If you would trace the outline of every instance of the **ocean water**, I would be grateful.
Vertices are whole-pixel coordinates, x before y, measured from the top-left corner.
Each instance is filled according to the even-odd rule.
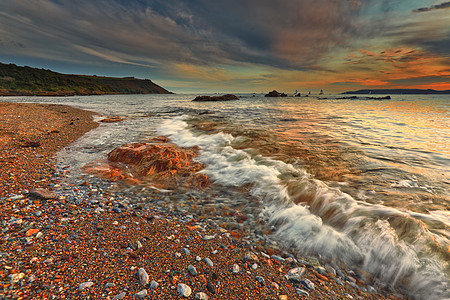
[[[301,254],[311,254],[366,271],[379,284],[397,288],[418,299],[449,299],[450,250],[450,95],[393,95],[391,100],[355,99],[338,99],[330,94],[324,99],[309,97],[266,98],[261,95],[240,95],[240,100],[225,102],[191,102],[196,95],[115,95],[103,96],[47,98],[43,97],[4,97],[1,101],[20,102],[47,102],[65,104],[95,111],[104,115],[119,115],[127,118],[124,122],[102,124],[79,140],[58,156],[76,169],[102,158],[115,147],[126,143],[147,141],[156,136],[163,135],[179,146],[200,146],[198,160],[206,166],[203,171],[215,182],[211,198],[224,190],[234,190],[250,203],[261,220],[273,228],[272,237],[285,247]]]

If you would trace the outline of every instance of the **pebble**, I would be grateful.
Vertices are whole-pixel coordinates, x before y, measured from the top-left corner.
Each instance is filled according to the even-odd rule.
[[[256,254],[255,254],[252,252],[248,252],[244,255],[244,259],[248,260],[252,262],[258,262],[259,260],[259,259]]]
[[[147,295],[147,290],[145,289],[135,294],[134,297],[136,299],[144,299]]]
[[[141,285],[146,286],[149,282],[149,277],[146,271],[142,268],[141,267],[138,271],[138,275],[139,281]]]
[[[80,284],[78,287],[78,291],[81,291],[85,289],[86,288],[93,286],[94,284],[93,282],[89,281],[90,282],[85,282]]]
[[[288,299],[287,295],[279,295],[278,299],[281,300],[288,300]]]
[[[215,235],[205,235],[203,239],[206,240],[211,240],[215,238]]]
[[[189,256],[190,255],[190,251],[186,248],[183,248],[182,250],[185,255]]]
[[[271,257],[272,259],[281,263],[284,263],[285,261],[285,259],[281,257],[276,255],[272,255]]]
[[[211,260],[211,258],[210,260],[207,256],[204,260],[209,267],[213,267],[214,265],[214,264]]]
[[[196,269],[193,265],[189,265],[187,268],[191,275],[196,276],[198,274]]]
[[[139,241],[136,242],[137,246],[137,249],[139,249],[143,248],[143,246],[141,242]]]
[[[208,281],[206,287],[207,289],[210,293],[215,294],[215,286]]]
[[[232,271],[234,274],[239,273],[240,269],[239,265],[235,264],[233,264]]]
[[[123,292],[119,294],[114,297],[113,300],[116,299],[121,299],[125,297],[126,293],[124,292]]]
[[[202,292],[199,292],[195,294],[195,298],[201,300],[208,300],[208,297],[206,293]]]
[[[192,292],[191,288],[187,285],[182,283],[179,283],[177,287],[177,291],[180,295],[184,297],[188,297],[190,296]]]
[[[264,285],[265,280],[264,279],[264,278],[260,276],[256,276],[255,278],[257,282],[261,284],[262,285]]]
[[[296,291],[297,295],[305,297],[309,297],[309,293],[301,289],[297,288],[296,287]]]
[[[106,283],[105,288],[106,289],[111,287],[115,287],[115,284],[113,283]]]
[[[150,283],[150,288],[153,289],[157,289],[159,285],[159,283],[154,280],[153,279]]]
[[[199,262],[201,261],[201,257],[200,256],[196,256],[195,260]]]
[[[305,272],[306,269],[303,267],[298,267],[296,268],[290,269],[285,275],[286,279],[287,279],[294,282],[300,282],[301,277]]]
[[[314,283],[313,283],[308,279],[302,279],[300,282],[311,291],[314,290]]]
[[[259,266],[255,263],[253,264],[252,264],[251,268],[252,266],[252,269],[256,270],[258,267]]]

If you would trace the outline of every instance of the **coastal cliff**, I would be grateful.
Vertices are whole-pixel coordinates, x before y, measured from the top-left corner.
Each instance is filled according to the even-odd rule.
[[[63,74],[43,69],[32,68],[27,66],[23,67],[12,64],[6,64],[0,63],[0,96],[61,96],[84,95],[121,94],[170,94],[172,93],[148,79],[139,79],[132,77],[119,78],[95,76]]]

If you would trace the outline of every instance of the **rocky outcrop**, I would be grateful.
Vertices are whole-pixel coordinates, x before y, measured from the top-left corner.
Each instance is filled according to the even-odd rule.
[[[113,181],[123,180],[132,183],[150,183],[155,186],[166,188],[185,186],[200,188],[206,187],[209,183],[208,179],[206,175],[198,172],[205,167],[201,164],[193,160],[198,154],[198,147],[186,148],[182,148],[168,142],[168,138],[160,137],[149,143],[136,143],[123,145],[112,150],[107,156],[108,162],[99,164],[89,165],[84,168],[86,172],[95,174]]]
[[[279,93],[278,91],[274,90],[270,92],[265,95],[265,97],[287,97],[287,94],[283,93]]]
[[[200,102],[209,101],[227,101],[236,100],[240,99],[236,96],[232,94],[225,94],[227,95],[219,96],[198,96],[194,99],[192,101]]]

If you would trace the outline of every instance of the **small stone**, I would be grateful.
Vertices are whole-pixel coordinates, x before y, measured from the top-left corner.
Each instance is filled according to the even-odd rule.
[[[90,282],[85,282],[80,284],[78,287],[78,291],[82,291],[86,288],[93,286],[94,284],[93,282],[89,281]]]
[[[43,233],[42,232],[38,232],[35,237],[37,239],[43,236]]]
[[[25,277],[25,274],[23,273],[14,273],[16,274],[12,274],[8,276],[10,280],[10,283],[16,283],[20,280]]]
[[[142,286],[146,286],[149,282],[149,277],[146,271],[142,268],[141,267],[138,271],[138,275],[139,281]]]
[[[271,285],[272,287],[278,290],[280,287],[279,286],[276,282],[272,282]]]
[[[205,235],[204,238],[204,240],[211,240],[215,238],[215,235]]]
[[[281,263],[284,263],[285,261],[285,259],[281,257],[276,255],[272,255],[271,257],[272,259]]]
[[[244,255],[244,259],[252,262],[258,262],[259,260],[259,259],[256,254],[255,254],[252,252],[248,252]]]
[[[106,283],[105,288],[106,289],[111,287],[115,287],[115,284],[113,283]]]
[[[305,297],[309,297],[309,293],[301,289],[297,288],[296,287],[296,291],[297,295]]]
[[[240,269],[239,265],[235,264],[233,264],[232,271],[234,274],[239,273]]]
[[[264,279],[264,278],[260,276],[256,276],[255,278],[257,282],[261,284],[262,285],[264,285],[265,280]]]
[[[211,258],[210,260],[207,256],[204,260],[209,267],[213,267],[214,265],[214,264],[211,260]]]
[[[252,266],[252,269],[256,270],[258,268],[258,264],[254,263],[255,264],[252,264],[251,268]]]
[[[191,288],[187,285],[182,283],[179,283],[177,287],[177,291],[180,295],[184,297],[188,297],[190,296],[192,292]]]
[[[198,274],[196,269],[193,265],[189,265],[188,268],[187,268],[191,275],[196,276]]]
[[[210,254],[214,254],[214,255],[218,253],[218,250],[214,250],[210,252],[212,253]]]
[[[113,206],[112,211],[116,213],[120,213],[121,211],[121,209],[117,207],[114,207]]]
[[[134,298],[137,299],[144,299],[147,295],[147,290],[145,289],[143,290],[142,290],[134,295]]]
[[[310,291],[314,290],[314,283],[313,283],[308,279],[303,279],[299,282],[301,283],[310,290],[312,290]]]
[[[126,293],[124,292],[123,292],[119,294],[114,297],[113,300],[118,299],[123,299],[125,297]]]
[[[289,270],[285,275],[286,279],[287,279],[294,282],[300,282],[301,277],[305,272],[306,269],[303,267],[299,267]]]
[[[139,249],[143,248],[143,246],[141,242],[139,241],[136,242],[137,246],[137,249]]]
[[[159,283],[154,280],[153,279],[150,283],[150,288],[154,290],[158,288],[159,284]]]
[[[208,297],[206,293],[202,292],[199,292],[195,294],[195,298],[201,300],[208,300]]]
[[[206,287],[207,289],[210,293],[215,294],[215,286],[208,281]]]
[[[59,196],[55,193],[51,191],[44,189],[39,188],[37,189],[31,190],[28,195],[34,198],[46,200],[55,199],[59,198],[57,197]]]
[[[288,299],[287,295],[279,295],[278,299],[281,300],[288,300]]]
[[[181,253],[177,252],[176,251],[175,255],[177,258],[181,257]]]
[[[200,256],[196,256],[195,260],[199,262],[201,261],[201,257]]]

